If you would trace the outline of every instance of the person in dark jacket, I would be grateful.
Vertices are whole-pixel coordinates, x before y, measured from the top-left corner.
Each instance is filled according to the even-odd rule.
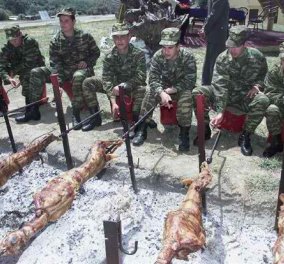
[[[218,55],[226,49],[225,43],[228,37],[228,31],[229,9],[229,5],[228,0],[208,0],[208,15],[204,25],[200,33],[201,36],[205,36],[207,41],[207,45],[205,58],[203,66],[202,79],[202,85],[210,85],[212,80],[213,72],[215,63]]]

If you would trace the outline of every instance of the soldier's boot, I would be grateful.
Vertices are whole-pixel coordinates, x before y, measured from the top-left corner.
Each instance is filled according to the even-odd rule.
[[[209,140],[211,137],[211,131],[210,127],[208,123],[205,123],[205,140]],[[193,145],[196,146],[198,145],[198,136],[196,136],[193,141]]]
[[[157,123],[152,119],[150,119],[148,123],[148,127],[152,129],[157,128]]]
[[[25,113],[21,115],[16,117],[15,120],[18,123],[23,123],[28,122],[32,120],[33,120],[37,121],[41,119],[41,115],[39,110],[39,106],[37,103],[36,105],[30,106],[25,108]],[[25,99],[26,106],[27,105],[31,103],[27,96]]]
[[[87,132],[85,131],[89,131],[93,129],[97,126],[101,126],[102,122],[102,119],[100,113],[98,114],[87,123],[88,124],[83,125],[82,130],[82,131]],[[90,106],[89,111],[91,115],[99,111],[98,106],[94,106],[96,107],[91,107]]]
[[[73,107],[72,110],[73,113],[72,118],[72,125],[73,127],[77,126],[76,128],[73,129],[76,130],[80,130],[82,128],[82,124],[78,126],[76,125],[79,125],[77,124],[81,122],[80,111],[80,109],[78,108]]]
[[[138,130],[135,136],[132,141],[132,142],[134,146],[138,146],[142,145],[147,138],[147,130],[148,124],[145,122],[143,122],[139,125]]]
[[[269,146],[264,150],[263,155],[264,157],[269,158],[273,156],[279,152],[282,152],[283,150],[283,144],[281,136],[281,134],[277,134],[279,135],[272,136],[271,142],[270,146]]]
[[[134,138],[138,130],[138,127],[135,128],[135,129],[129,132],[129,138],[132,139]],[[139,113],[135,112],[133,112],[133,122],[134,124],[138,122],[139,118]]]
[[[251,156],[253,151],[250,140],[250,132],[244,131],[243,131],[241,135],[240,135],[238,140],[238,144],[241,148],[241,153],[246,156]]]
[[[180,135],[179,133],[180,141],[181,141],[179,145],[178,150],[182,152],[187,151],[189,151],[190,145],[189,137],[189,133],[190,127],[184,127],[180,126]]]

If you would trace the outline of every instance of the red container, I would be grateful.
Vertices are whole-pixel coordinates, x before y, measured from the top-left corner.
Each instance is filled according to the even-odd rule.
[[[176,125],[178,124],[176,116],[177,106],[177,102],[175,101],[172,102],[173,107],[169,109],[169,108],[164,106],[160,106],[160,120],[161,124],[166,125]]]
[[[11,102],[10,101],[7,94],[5,89],[3,88],[5,87],[0,87],[0,93],[3,97],[4,100],[7,105]]]
[[[127,115],[127,119],[130,124],[133,120],[133,114],[132,109],[133,111],[133,105],[134,101],[133,98],[130,97],[126,95],[124,97],[125,106]],[[116,96],[116,102],[120,108],[120,100],[119,96]],[[114,118],[120,118],[120,113],[118,112],[116,117]]]
[[[70,100],[70,102],[73,98],[72,83],[73,82],[65,81],[63,84],[62,90],[63,89],[65,91],[68,96]]]
[[[219,128],[228,130],[228,131],[236,133],[241,132],[243,129],[244,124],[246,117],[246,115],[236,115],[226,110],[225,110],[224,114],[223,119],[219,127]]]

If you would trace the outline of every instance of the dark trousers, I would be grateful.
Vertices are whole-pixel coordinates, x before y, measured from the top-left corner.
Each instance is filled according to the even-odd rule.
[[[216,60],[219,54],[223,52],[226,48],[225,43],[212,43],[208,42],[207,44],[206,53],[203,66],[202,79],[202,85],[210,85],[212,80],[214,67]]]
[[[189,15],[187,18],[181,26],[180,29],[181,32],[180,41],[182,44],[184,41],[184,37],[186,33],[187,29],[189,26]],[[189,14],[190,10],[190,8],[181,8],[180,5],[177,4],[175,8],[175,16],[178,17],[182,15]]]

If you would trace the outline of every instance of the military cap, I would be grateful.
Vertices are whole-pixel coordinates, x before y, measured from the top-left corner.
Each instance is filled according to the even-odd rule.
[[[229,32],[229,36],[226,42],[226,46],[230,48],[231,47],[239,47],[245,43],[248,38],[248,34],[249,32],[247,27],[243,26],[236,26],[231,28],[230,28]]]
[[[163,30],[162,29],[161,36],[161,41],[158,43],[163,46],[168,46],[175,45],[179,42],[180,38],[180,30],[177,28],[176,28],[170,27],[172,28],[167,28]]]
[[[279,49],[280,51],[279,56],[281,59],[284,58],[284,42],[283,42],[279,45]]]
[[[57,17],[62,16],[60,15],[70,16],[74,16],[74,18],[76,14],[76,10],[73,8],[70,7],[62,9],[58,14],[57,12]]]
[[[111,35],[111,36],[120,35],[125,35],[129,34],[129,30],[128,26],[124,23],[116,23],[112,26]]]
[[[19,25],[12,25],[14,26],[8,27],[4,29],[6,34],[6,38],[7,40],[11,40],[18,37],[19,35],[20,30]]]

